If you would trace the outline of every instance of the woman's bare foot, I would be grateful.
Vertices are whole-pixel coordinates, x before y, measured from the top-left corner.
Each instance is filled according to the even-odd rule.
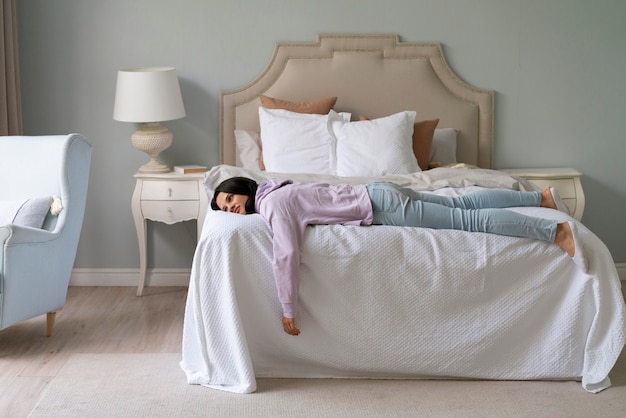
[[[583,247],[577,236],[577,226],[571,221],[570,221],[557,224],[557,230],[555,239],[555,243],[561,247],[572,259],[572,260],[584,273],[588,273],[588,264]]]
[[[560,197],[557,190],[552,187],[550,187],[541,192],[541,200],[540,207],[543,207],[558,210],[565,213],[569,215],[570,213],[568,208],[563,202]]]
[[[557,209],[557,205],[552,194],[551,190],[548,188],[541,192],[542,199],[541,197],[541,200],[540,207],[550,208],[553,209]]]
[[[570,257],[574,257],[576,251],[573,233],[570,226],[568,222],[564,222],[557,225],[555,243],[561,247]]]

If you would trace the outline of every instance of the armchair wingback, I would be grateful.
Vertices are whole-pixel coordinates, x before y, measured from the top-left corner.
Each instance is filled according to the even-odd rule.
[[[63,209],[56,216],[48,211],[42,227],[23,226],[11,223],[0,226],[0,330],[19,322],[48,312],[47,335],[51,336],[55,312],[64,306],[81,230],[85,208],[91,159],[92,145],[85,137],[78,134],[44,136],[10,136],[0,137],[0,203],[44,196],[57,196],[60,200]]]

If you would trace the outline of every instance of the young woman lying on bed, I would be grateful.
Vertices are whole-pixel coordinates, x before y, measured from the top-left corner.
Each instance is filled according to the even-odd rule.
[[[428,193],[420,193],[385,182],[362,185],[335,185],[308,183],[294,183],[290,180],[272,180],[259,184],[245,177],[233,177],[223,182],[216,188],[211,203],[212,209],[241,214],[259,213],[270,225],[273,235],[273,268],[278,295],[283,311],[283,327],[285,332],[291,335],[299,335],[300,331],[295,325],[295,319],[300,273],[300,251],[306,226],[331,224],[354,225],[388,225],[461,230],[469,232],[480,232],[541,240],[557,244],[567,253],[581,270],[587,272],[587,264],[582,247],[578,240],[576,226],[573,222],[561,222],[523,215],[503,208],[512,207],[545,207],[560,210],[565,209],[556,191],[552,188],[539,192],[527,192],[499,189],[487,189],[456,197],[441,196]]]

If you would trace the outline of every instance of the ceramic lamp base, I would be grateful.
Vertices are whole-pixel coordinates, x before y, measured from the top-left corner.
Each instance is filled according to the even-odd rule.
[[[166,149],[172,144],[173,134],[168,129],[157,122],[151,123],[143,123],[139,129],[131,137],[132,144],[136,149],[146,153],[150,156],[151,160],[139,168],[139,173],[162,173],[171,171],[169,167],[159,161],[158,157],[160,153]]]

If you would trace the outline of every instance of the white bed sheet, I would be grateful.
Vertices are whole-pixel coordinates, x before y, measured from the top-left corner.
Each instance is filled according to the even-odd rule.
[[[298,325],[303,333],[297,337],[284,334],[271,268],[271,232],[259,214],[246,216],[212,211],[207,216],[194,259],[185,316],[181,366],[189,383],[240,393],[256,391],[256,377],[371,378],[581,379],[583,388],[594,393],[610,386],[608,375],[624,345],[625,309],[615,265],[605,245],[579,222],[579,233],[590,261],[590,274],[583,274],[557,246],[543,242],[478,233],[395,227],[316,226],[307,228],[303,250]],[[440,193],[463,193],[478,187],[525,188],[518,180],[490,170],[437,170],[389,179],[405,186],[414,181],[415,190],[432,190],[449,185]],[[207,176],[207,190],[232,175],[243,175],[262,180],[276,175],[224,166],[212,169]],[[562,220],[573,220],[561,212],[540,208],[514,208],[521,213]],[[323,178],[328,182],[360,182],[374,179]],[[308,176],[291,175],[298,180],[307,180]]]

